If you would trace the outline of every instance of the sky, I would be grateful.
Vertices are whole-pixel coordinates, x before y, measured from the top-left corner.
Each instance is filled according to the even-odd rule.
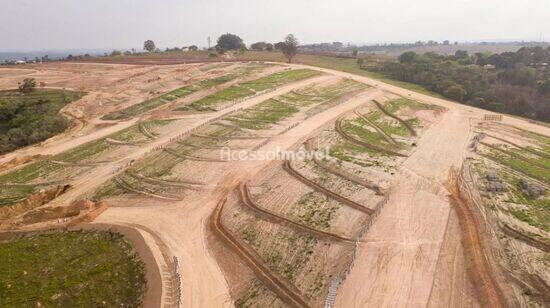
[[[381,1],[357,0],[113,0],[0,0],[0,50],[26,50],[94,48],[141,49],[144,40],[151,39],[161,48],[192,45],[206,46],[208,35],[212,38],[213,46],[218,36],[226,32],[238,34],[248,44],[258,41],[278,42],[288,33],[294,33],[302,43],[332,42],[357,43],[413,42],[419,40],[455,41],[550,40],[550,0],[385,0]]]

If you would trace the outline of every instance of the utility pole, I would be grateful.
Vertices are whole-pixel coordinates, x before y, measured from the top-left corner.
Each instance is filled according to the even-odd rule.
[[[209,35],[207,38],[208,45],[208,49],[212,48],[211,47],[211,39]]]

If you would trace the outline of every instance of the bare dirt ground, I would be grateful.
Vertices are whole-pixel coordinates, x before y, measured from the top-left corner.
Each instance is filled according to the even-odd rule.
[[[418,116],[430,124],[421,134],[408,156],[399,161],[391,175],[380,175],[380,180],[388,191],[387,201],[368,231],[360,240],[355,264],[336,294],[336,307],[394,306],[476,306],[481,304],[467,269],[470,265],[459,235],[460,225],[451,205],[445,184],[451,169],[460,167],[467,154],[467,147],[473,135],[471,121],[489,112],[420,94],[371,79],[342,72],[298,65],[288,65],[292,68],[307,68],[324,72],[321,76],[293,83],[245,100],[215,112],[185,115],[156,137],[139,146],[126,148],[114,161],[94,166],[69,182],[74,187],[44,206],[49,207],[62,206],[84,197],[91,197],[98,188],[121,174],[135,162],[173,143],[183,134],[204,126],[216,119],[256,105],[268,99],[314,84],[329,84],[340,78],[348,78],[373,86],[309,117],[300,114],[255,134],[267,137],[247,140],[233,139],[230,143],[256,147],[258,151],[271,151],[296,147],[320,132],[343,115],[352,113],[374,99],[382,100],[386,97],[404,97],[446,108],[440,115],[419,112]],[[221,162],[189,161],[174,168],[173,179],[209,179],[199,189],[186,191],[181,201],[158,200],[130,194],[109,199],[109,207],[94,222],[128,226],[139,230],[162,271],[163,296],[162,306],[174,306],[177,301],[188,307],[229,307],[234,305],[234,293],[208,241],[209,220],[218,203],[241,183],[255,179],[280,162],[263,160]],[[106,122],[98,119],[102,114],[139,102],[183,85],[193,78],[198,79],[229,72],[242,64],[233,64],[210,73],[199,70],[200,64],[153,66],[141,65],[84,64],[57,64],[50,66],[34,66],[29,68],[0,70],[0,89],[14,87],[21,78],[30,77],[46,80],[47,86],[57,86],[88,91],[91,96],[66,109],[81,116],[85,124],[75,132],[56,137],[40,145],[18,150],[0,158],[1,164],[23,156],[56,154],[129,127],[139,121]],[[503,123],[550,136],[550,129],[514,117],[504,116]],[[171,257],[179,259],[182,293],[176,294],[171,280]],[[145,114],[159,119],[174,116],[166,108]],[[214,150],[201,152],[204,158],[208,153],[218,154]],[[302,168],[302,172],[313,178],[312,172]],[[336,226],[343,229],[346,222],[340,221]],[[361,202],[366,198],[358,194],[357,200]],[[317,306],[325,300],[316,298]],[[482,242],[476,249],[484,249]]]

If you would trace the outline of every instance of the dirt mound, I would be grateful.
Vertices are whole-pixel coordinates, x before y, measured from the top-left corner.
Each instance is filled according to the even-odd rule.
[[[67,191],[71,186],[69,185],[59,185],[55,187],[48,190],[43,190],[37,193],[29,195],[26,199],[13,205],[0,208],[0,222],[14,217],[35,208],[45,204],[49,202]]]
[[[49,225],[53,224],[57,227],[69,227],[93,221],[100,214],[107,209],[107,204],[104,202],[100,202],[96,203],[86,199],[75,201],[68,205],[49,207],[47,206],[34,209],[20,215],[4,222],[3,226],[8,229],[13,228],[26,227],[33,225],[38,226],[38,228],[44,227],[44,224]],[[39,226],[34,224],[41,224]]]

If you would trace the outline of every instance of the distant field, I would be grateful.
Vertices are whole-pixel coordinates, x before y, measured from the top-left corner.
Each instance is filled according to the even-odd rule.
[[[40,234],[13,240],[0,245],[0,307],[139,307],[146,288],[146,282],[144,264],[137,256],[131,244],[119,234],[108,232],[57,232],[49,234]]]
[[[34,91],[24,94],[14,90],[4,91],[0,91],[0,154],[15,150],[15,149],[42,141],[62,132],[69,126],[69,122],[66,118],[59,114],[60,109],[66,105],[82,97],[85,93],[62,90],[52,89],[35,89]]]

